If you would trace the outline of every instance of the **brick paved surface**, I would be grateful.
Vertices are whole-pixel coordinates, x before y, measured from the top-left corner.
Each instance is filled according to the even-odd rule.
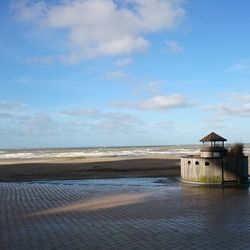
[[[157,179],[128,179],[126,180],[92,180],[56,182],[0,183],[0,249],[148,249],[250,249],[250,189],[193,188],[182,184],[172,178],[162,182]]]

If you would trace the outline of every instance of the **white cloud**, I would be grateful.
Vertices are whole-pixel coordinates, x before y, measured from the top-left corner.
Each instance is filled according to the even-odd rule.
[[[55,58],[57,57],[49,56],[32,56],[34,57],[30,57],[26,58],[25,62],[29,64],[42,64],[49,65],[53,63],[58,59],[60,59],[59,57]]]
[[[235,63],[232,65],[227,69],[226,68],[226,72],[231,73],[245,73],[250,72],[250,60],[248,59],[244,59],[246,60],[243,60],[239,62]]]
[[[184,0],[127,0],[121,3],[114,0],[77,0],[67,1],[63,0],[54,2],[24,0],[20,2],[13,2],[12,7],[18,19],[44,27],[53,31],[62,31],[65,35],[69,42],[70,52],[68,55],[57,56],[56,59],[68,63],[75,63],[83,59],[100,56],[113,55],[122,55],[145,50],[149,48],[150,44],[145,35],[152,33],[171,30],[176,28],[182,20],[185,15],[185,11],[183,7]]]
[[[31,116],[25,117],[25,118],[21,120],[20,125],[22,126],[23,132],[24,133],[29,135],[33,135],[37,136],[37,135],[41,136],[47,134],[51,134],[60,133],[59,127],[60,127],[59,123],[58,123],[48,115],[43,113],[38,113]]]
[[[22,109],[24,105],[22,103],[13,101],[0,101],[0,111],[5,111],[7,112],[20,110]]]
[[[174,94],[170,95],[161,95],[155,96],[144,101],[138,102],[127,102],[117,101],[113,103],[113,106],[119,108],[127,108],[143,110],[167,110],[177,108],[187,107],[191,105],[190,104],[186,97],[183,96],[179,94]]]
[[[116,62],[117,65],[120,66],[125,66],[133,63],[133,59],[128,57],[123,57],[125,58],[118,59]]]
[[[14,116],[15,115],[5,112],[0,112],[0,119],[1,121],[6,120],[12,119]]]
[[[108,133],[115,134],[131,132],[136,132],[140,131],[140,127],[142,123],[142,121],[136,117],[132,115],[123,113],[115,112],[101,112],[100,110],[92,109],[76,108],[66,111],[62,111],[63,114],[74,117],[78,119],[81,117],[83,121],[87,118],[92,117],[91,122],[88,118],[87,122],[83,122],[79,122],[74,125],[76,130],[77,127],[79,130],[84,129],[84,130],[95,134],[100,132],[103,133],[103,132]]]
[[[29,137],[34,136],[42,136],[46,134],[52,134],[60,133],[60,124],[50,115],[42,112],[38,113],[33,111],[33,107],[29,106],[28,104],[15,101],[5,101],[1,100],[0,103],[0,118],[1,122],[0,137],[5,138],[13,138],[14,135],[22,137],[25,136]]]
[[[162,88],[163,82],[161,81],[159,81],[155,80],[157,81],[152,81],[147,83],[138,85],[133,92],[133,93],[137,95],[139,94],[143,94],[145,93],[151,95],[155,95],[159,93],[161,86]]]
[[[134,116],[133,115],[121,113],[107,112],[108,113],[103,113],[100,117],[100,121],[93,126],[92,125],[92,130],[96,131],[102,131],[107,132],[113,134],[122,133],[122,134],[130,132],[136,132],[140,131],[140,126],[142,125],[142,121]]]
[[[167,51],[176,54],[174,53],[179,53],[183,51],[183,47],[179,45],[177,41],[171,40],[167,40],[165,43],[165,48]]]
[[[243,104],[222,104],[214,105],[207,107],[207,110],[211,110],[216,112],[216,114],[222,117],[240,117],[238,116],[246,117],[250,117],[250,103],[247,103]]]
[[[158,130],[158,129],[166,131],[171,130],[171,131],[175,129],[178,125],[178,124],[172,121],[160,121],[162,122],[158,122],[154,124],[154,128]]]
[[[226,70],[229,72],[244,71],[248,69],[249,69],[249,65],[248,65],[245,63],[238,63],[233,65]]]
[[[250,117],[250,94],[248,93],[244,94],[240,93],[227,93],[227,94],[222,95],[226,97],[226,99],[224,103],[217,104],[211,105],[205,108],[205,110],[215,112],[215,116],[220,118],[223,119],[229,117]]]
[[[42,137],[45,135],[60,134],[61,130],[63,127],[55,120],[49,115],[44,113],[31,113],[25,112],[21,114],[17,113],[8,114],[10,113],[0,113],[1,123],[0,137],[13,138],[13,136],[19,136],[23,138],[23,136],[27,137],[38,136]]]
[[[71,109],[62,111],[61,113],[65,115],[72,116],[94,116],[98,114],[100,112],[96,109],[92,108],[80,108],[78,109]]]
[[[243,93],[245,94],[233,92],[231,93],[227,93],[222,95],[229,99],[237,100],[242,101],[246,101],[250,102],[250,93]]]
[[[105,73],[104,76],[105,78],[110,79],[123,79],[127,77],[128,77],[127,73],[125,73],[125,72],[121,70],[116,70],[118,71],[110,71]]]
[[[47,12],[48,12],[48,7],[45,1],[34,1],[32,2],[28,0],[21,0],[17,1],[13,0],[11,2],[11,9],[15,14],[18,20],[22,21],[26,21],[28,22],[32,21],[34,22],[38,21],[43,17],[45,17]]]
[[[86,137],[92,141],[108,144],[110,140],[110,137],[119,136],[126,138],[128,136],[140,134],[144,128],[143,123],[138,117],[129,114],[116,112],[106,112],[93,108],[81,108],[77,107],[51,113],[52,112],[38,112],[34,111],[35,107],[26,106],[26,109],[22,109],[14,102],[0,101],[0,130],[1,146],[5,147],[14,143],[12,146],[20,142],[20,145],[30,145],[33,143],[37,146],[41,146],[45,145],[56,146],[58,142],[66,140],[66,145],[70,139],[73,146],[75,141],[79,141],[79,146],[84,144]]]

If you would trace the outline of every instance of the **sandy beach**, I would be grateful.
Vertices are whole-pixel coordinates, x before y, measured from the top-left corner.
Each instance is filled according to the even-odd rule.
[[[47,180],[58,179],[71,179],[94,178],[109,178],[132,177],[174,177],[180,175],[180,162],[177,156],[157,157],[150,157],[152,158],[144,157],[137,158],[115,157],[105,157],[75,158],[58,158],[33,160],[4,160],[0,161],[0,181],[15,181],[40,180],[49,179]]]

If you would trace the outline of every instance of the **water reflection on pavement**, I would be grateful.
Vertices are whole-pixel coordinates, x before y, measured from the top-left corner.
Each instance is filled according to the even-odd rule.
[[[0,183],[1,212],[0,217],[1,232],[0,239],[0,249],[135,249],[249,249],[250,243],[250,193],[249,188],[227,188],[203,187],[193,187],[180,183],[176,178],[123,178],[121,179],[71,180],[59,181],[39,181],[20,183]]]

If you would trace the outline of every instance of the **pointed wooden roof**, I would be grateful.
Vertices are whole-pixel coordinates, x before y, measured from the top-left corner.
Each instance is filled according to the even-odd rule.
[[[217,134],[213,132],[211,133],[200,140],[201,142],[205,142],[218,141],[226,141],[228,140],[224,138]]]

